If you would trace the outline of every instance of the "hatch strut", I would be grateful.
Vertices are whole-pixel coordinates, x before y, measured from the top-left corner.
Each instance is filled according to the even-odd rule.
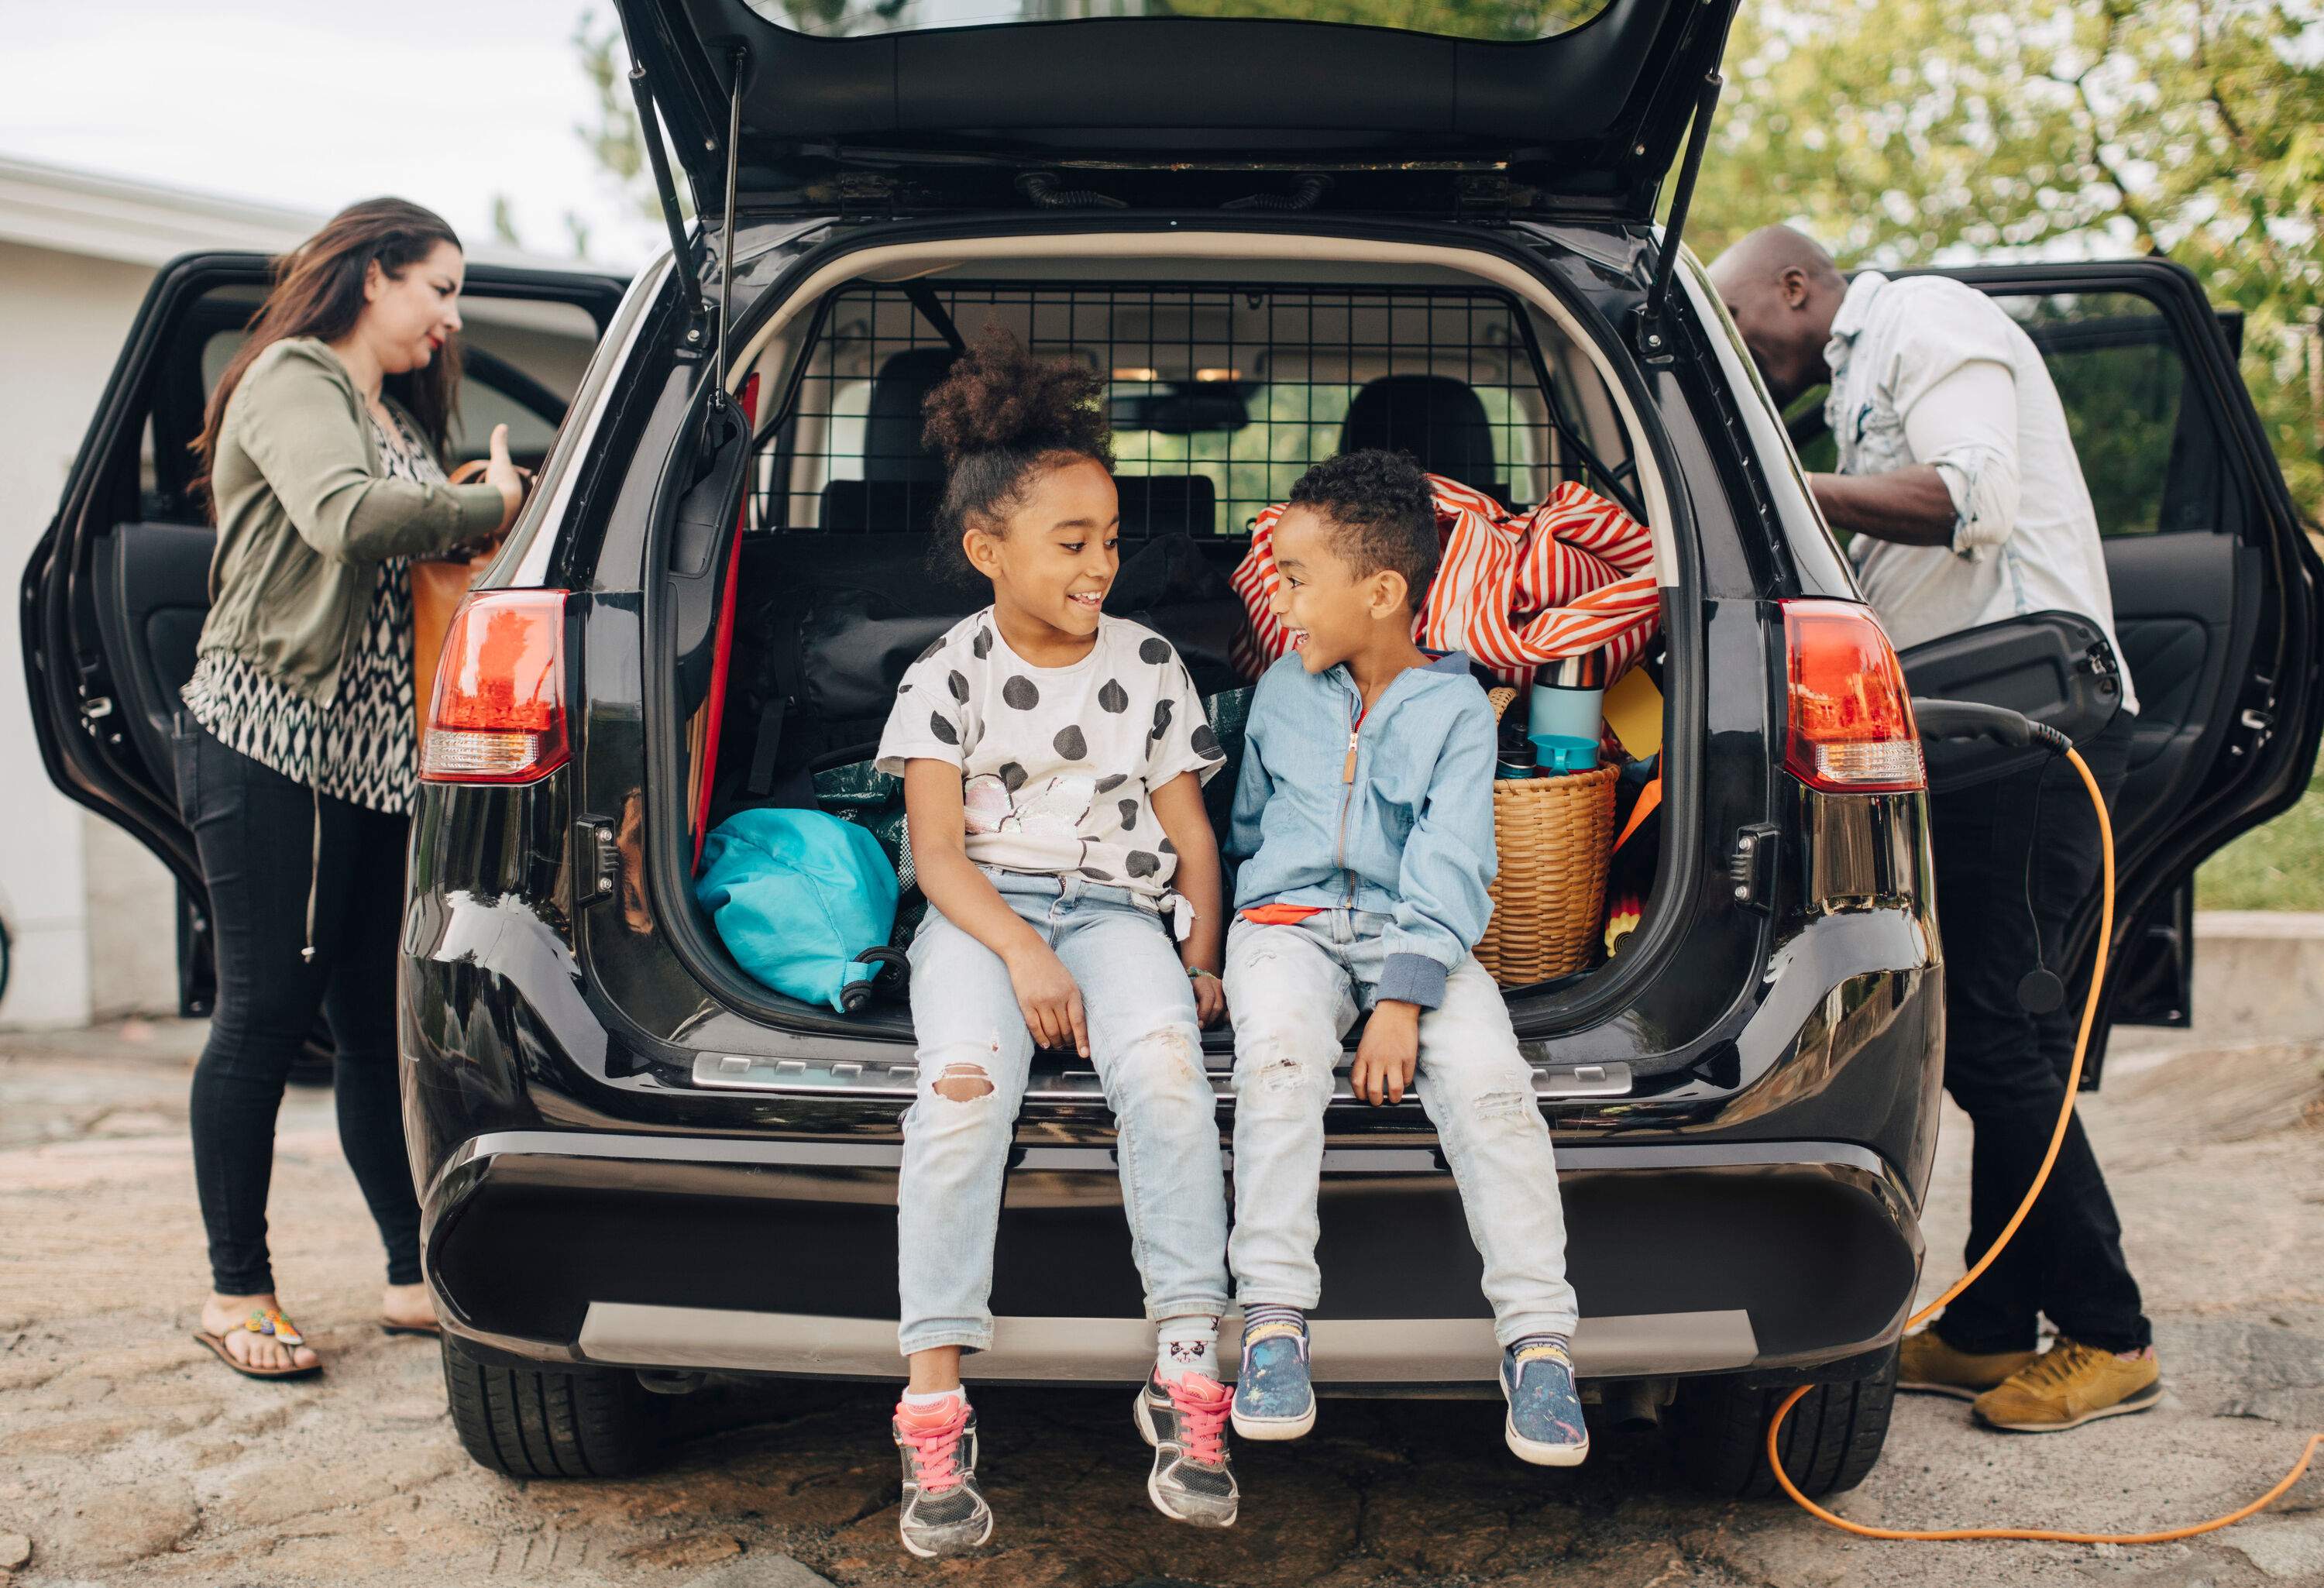
[[[732,286],[733,272],[733,240],[737,229],[736,212],[742,72],[747,57],[746,49],[738,45],[733,50],[724,206],[721,223],[722,248],[719,303],[715,336],[715,360],[710,401],[713,407],[724,406],[730,399],[724,383],[727,378],[727,341],[732,315]]]
[[[1713,115],[1724,81],[1715,67],[1703,78],[1660,249],[1646,299],[1635,312],[1634,331],[1638,352],[1646,357],[1667,357],[1670,339],[1664,324],[1691,202],[1700,172]]]
[[[675,181],[663,144],[662,128],[648,85],[644,65],[633,62],[629,76],[638,110],[641,139],[652,171],[671,243],[673,264],[689,320],[684,335],[684,356],[699,357],[704,350],[705,325],[710,307],[705,300],[686,235]]]

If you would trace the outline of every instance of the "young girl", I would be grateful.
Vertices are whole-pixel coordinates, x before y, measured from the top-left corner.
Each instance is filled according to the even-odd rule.
[[[1217,1380],[1216,1322],[1227,1305],[1225,1203],[1214,1099],[1201,1062],[1198,1026],[1221,1015],[1222,871],[1199,788],[1223,762],[1184,664],[1165,639],[1101,610],[1117,570],[1118,503],[1098,378],[1074,363],[1034,358],[1006,333],[990,329],[927,401],[927,436],[949,466],[937,549],[991,584],[993,604],[950,629],[905,674],[878,752],[878,765],[904,778],[912,863],[930,907],[909,951],[919,1090],[906,1120],[899,1193],[899,1343],[910,1376],[892,1424],[904,1470],[899,1529],[906,1549],[923,1557],[964,1551],[990,1538],[992,1517],[976,1484],[977,1427],[958,1376],[961,1353],[991,1345],[990,1292],[1005,1162],[1035,1046],[1072,1049],[1093,1063],[1119,1124],[1121,1190],[1158,1353],[1134,1410],[1156,1454],[1148,1492],[1165,1515],[1200,1526],[1231,1526],[1239,1502],[1224,1441],[1231,1393]]]

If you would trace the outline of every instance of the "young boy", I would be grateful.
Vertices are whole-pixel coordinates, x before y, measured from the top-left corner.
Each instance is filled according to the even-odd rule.
[[[1314,1423],[1305,1314],[1321,1297],[1315,1251],[1323,1119],[1342,1042],[1362,1007],[1371,1011],[1350,1077],[1355,1094],[1373,1105],[1400,1103],[1414,1081],[1459,1186],[1495,1316],[1510,1450],[1536,1465],[1578,1465],[1589,1448],[1568,1349],[1578,1310],[1564,1272],[1564,1231],[1552,1145],[1499,987],[1469,953],[1488,923],[1496,857],[1492,796],[1497,734],[1489,705],[1459,653],[1432,659],[1411,638],[1439,557],[1434,505],[1425,477],[1408,459],[1375,449],[1319,463],[1298,482],[1274,532],[1275,613],[1298,644],[1263,676],[1253,701],[1226,852],[1241,858],[1222,978],[1237,1029],[1234,1216],[1229,1255],[1246,1322],[1232,1426],[1250,1440],[1296,1439]]]

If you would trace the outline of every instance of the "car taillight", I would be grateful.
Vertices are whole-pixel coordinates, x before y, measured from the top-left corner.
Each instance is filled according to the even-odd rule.
[[[1782,602],[1787,650],[1788,734],[1785,767],[1812,789],[1831,792],[1886,792],[1920,790],[1925,787],[1924,762],[1900,661],[1878,621],[1868,608],[1841,601],[1804,599]]]
[[[535,780],[565,763],[568,749],[563,694],[563,641],[566,591],[510,588],[473,593],[462,602],[449,623],[429,708],[420,758],[420,776],[429,782],[521,783]]]

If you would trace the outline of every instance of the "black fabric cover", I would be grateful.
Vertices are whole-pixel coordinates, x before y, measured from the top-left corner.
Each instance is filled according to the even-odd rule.
[[[1498,471],[1493,436],[1484,405],[1475,391],[1464,382],[1436,374],[1396,374],[1373,380],[1357,393],[1343,421],[1340,451],[1377,448],[1410,454],[1422,468],[1507,501]]]

